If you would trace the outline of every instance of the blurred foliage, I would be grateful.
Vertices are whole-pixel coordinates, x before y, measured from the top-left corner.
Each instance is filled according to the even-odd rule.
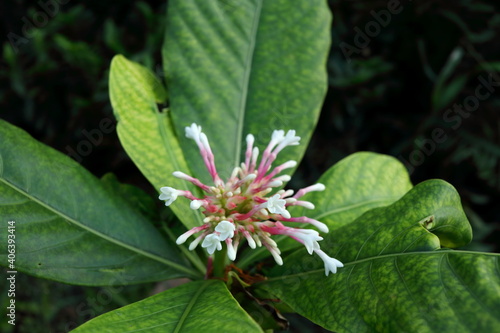
[[[461,0],[454,1],[426,0],[379,1],[329,0],[335,18],[332,28],[332,48],[328,63],[330,87],[319,124],[305,158],[302,162],[291,185],[297,187],[314,182],[327,168],[350,153],[365,150],[394,155],[409,165],[414,184],[429,178],[442,178],[457,187],[474,229],[474,241],[468,249],[499,251],[500,215],[497,205],[500,199],[500,4],[494,0],[483,1]],[[96,129],[103,118],[113,119],[108,93],[108,77],[111,58],[118,53],[147,66],[162,78],[160,47],[163,41],[165,1],[103,1],[69,2],[58,7],[39,28],[28,29],[29,36],[23,32],[23,26],[45,11],[39,3],[22,0],[9,0],[0,2],[0,16],[4,41],[1,49],[0,74],[0,117],[26,130],[39,140],[65,153],[86,139],[82,131]],[[99,289],[68,286],[18,274],[19,306],[17,332],[64,332],[68,322],[80,323],[86,319],[76,314],[76,307],[90,297],[95,297]],[[81,163],[99,177],[108,172],[114,172],[121,181],[139,186],[152,194],[156,193],[125,154],[114,132],[106,136]],[[129,287],[96,312],[102,313],[142,297],[153,289],[152,285]],[[477,110],[463,116],[455,113],[453,105],[462,105],[477,94],[476,89],[491,74],[491,95],[480,101]],[[300,317],[291,317],[295,327],[313,330],[310,323],[300,324]],[[447,138],[436,143],[432,132],[442,128]],[[9,41],[13,33],[23,40],[14,48]],[[3,321],[0,325],[1,332],[15,332]],[[1,291],[0,304],[6,303],[6,293]]]
[[[368,150],[396,156],[408,166],[414,183],[431,178],[445,179],[457,188],[462,197],[475,231],[474,241],[468,249],[499,251],[500,213],[497,208],[500,196],[500,3],[493,1],[480,1],[465,0],[449,2],[431,0],[417,1],[362,1],[330,0],[334,21],[332,29],[332,48],[328,63],[330,87],[319,124],[306,159],[299,168],[304,184],[314,181],[324,170],[342,157],[357,151]],[[474,106],[473,102],[480,84],[480,94],[492,93]],[[438,141],[433,140],[433,132],[441,128],[446,138]],[[463,114],[455,113],[455,105],[462,106]],[[491,79],[490,92],[483,84]]]

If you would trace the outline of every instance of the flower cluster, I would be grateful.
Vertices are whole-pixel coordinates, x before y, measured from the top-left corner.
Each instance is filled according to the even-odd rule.
[[[330,257],[320,249],[318,241],[324,240],[316,230],[287,227],[281,222],[309,223],[326,234],[329,228],[322,222],[306,217],[292,217],[286,207],[299,206],[314,210],[314,204],[299,199],[308,192],[325,190],[324,184],[317,184],[301,189],[294,194],[294,190],[280,190],[268,198],[268,194],[291,179],[289,175],[279,175],[283,170],[295,167],[297,163],[293,160],[271,168],[279,152],[288,146],[298,145],[300,140],[293,129],[286,133],[282,130],[274,130],[271,139],[258,165],[259,148],[254,147],[254,136],[250,134],[246,137],[247,146],[244,163],[235,168],[227,181],[223,182],[217,172],[212,151],[207,138],[198,125],[193,124],[185,129],[187,137],[195,141],[206,166],[213,180],[214,186],[207,186],[197,179],[178,171],[172,173],[176,177],[191,182],[205,192],[203,199],[196,197],[189,191],[178,190],[170,187],[161,187],[159,199],[165,201],[165,205],[170,206],[180,195],[191,200],[190,207],[195,210],[201,208],[205,217],[201,226],[195,227],[178,237],[177,244],[182,244],[192,235],[198,234],[188,247],[191,251],[200,244],[210,254],[222,249],[222,242],[226,243],[228,259],[235,261],[240,241],[246,240],[250,248],[265,246],[279,265],[283,264],[277,244],[270,236],[275,235],[286,235],[303,244],[306,248],[309,254],[316,253],[324,262],[326,276],[329,272],[336,273],[338,267],[343,267],[342,262]]]

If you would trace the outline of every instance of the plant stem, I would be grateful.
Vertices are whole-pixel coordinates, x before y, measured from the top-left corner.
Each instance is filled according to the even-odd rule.
[[[218,251],[214,253],[213,269],[213,276],[223,278],[224,276],[224,270],[226,265],[227,255],[227,247],[225,243],[224,243],[221,251]]]

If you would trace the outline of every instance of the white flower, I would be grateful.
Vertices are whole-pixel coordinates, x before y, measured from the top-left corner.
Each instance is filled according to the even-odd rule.
[[[281,266],[282,264],[283,266],[283,259],[281,258],[279,249],[276,247],[268,247],[268,249],[273,257],[276,263]]]
[[[220,221],[215,228],[215,231],[219,233],[219,237],[218,235],[220,241],[224,241],[228,238],[233,238],[234,236],[235,227],[234,224],[228,221]]]
[[[284,130],[274,130],[271,137],[271,141],[276,144],[279,144],[285,138],[285,134]]]
[[[193,200],[192,202],[191,200],[190,207],[191,209],[196,210],[200,208],[202,206],[203,202],[204,201],[198,200]]]
[[[254,137],[252,134],[248,134],[246,137],[246,142],[248,146],[253,146],[255,138]]]
[[[247,239],[248,245],[251,247],[249,248],[255,249],[256,247],[256,243],[252,236],[248,231],[244,230],[243,233],[244,237]]]
[[[325,266],[325,275],[328,276],[329,272],[336,273],[338,267],[343,267],[344,265],[339,260],[330,257],[325,253],[321,250],[319,249],[313,251],[317,254],[318,254],[323,261]]]
[[[289,212],[287,211],[285,206],[286,202],[284,199],[280,199],[280,195],[276,193],[273,197],[269,198],[267,202],[265,203],[265,207],[270,213],[275,214],[279,214],[286,218],[290,218],[291,216]]]
[[[323,239],[319,234],[317,231],[309,229],[300,229],[293,233],[293,236],[303,241],[303,243],[307,250],[309,254],[313,254],[313,250],[320,250],[320,245],[319,247],[318,241],[324,240]]]
[[[324,184],[318,183],[313,185],[312,185],[308,187],[309,189],[309,191],[324,191],[326,188]]]
[[[194,123],[189,127],[185,127],[185,136],[188,138],[192,139],[196,142],[198,143],[200,140],[200,134],[202,133],[201,129],[202,130],[201,126],[197,125]]]
[[[295,135],[297,131],[293,130],[289,130],[281,141],[277,149],[279,151],[285,147],[288,146],[298,145],[301,138],[300,137]]]
[[[165,200],[165,205],[168,206],[174,202],[177,198],[179,194],[179,191],[171,187],[161,187],[160,189],[161,193],[159,197],[160,200]]]
[[[207,235],[204,239],[201,246],[207,249],[208,254],[212,254],[214,253],[216,249],[220,251],[222,248],[218,235],[214,233]]]
[[[176,243],[177,244],[179,245],[184,243],[191,235],[192,233],[189,231],[181,235],[177,238]]]
[[[232,261],[234,261],[236,258],[236,250],[232,243],[233,242],[229,239],[227,239],[226,242],[227,248],[227,252],[228,258]]]

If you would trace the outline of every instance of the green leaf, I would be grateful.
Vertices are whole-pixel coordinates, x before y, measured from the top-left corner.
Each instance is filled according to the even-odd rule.
[[[36,141],[25,132],[5,122],[0,120],[0,224],[2,245],[7,243],[7,221],[15,221],[16,259],[15,266],[17,270],[33,275],[67,283],[87,285],[130,284],[186,276],[198,276],[179,257],[177,248],[169,245],[144,217],[119,196],[113,194],[104,188],[101,182],[72,159]],[[0,248],[0,264],[8,266],[7,246]]]
[[[302,145],[286,149],[278,158],[278,163],[288,160],[300,160],[315,126],[327,87],[326,58],[329,50],[331,15],[325,0],[291,2],[286,0],[270,1],[259,0],[237,1],[169,0],[166,35],[163,51],[164,64],[171,99],[170,103],[175,127],[180,134],[186,126],[194,122],[201,126],[212,144],[219,173],[223,178],[227,177],[235,166],[239,165],[242,157],[242,144],[247,133],[255,134],[257,145],[267,144],[274,129],[295,129],[302,138]],[[209,179],[193,141],[181,140],[181,145],[198,178]]]
[[[398,200],[412,188],[408,173],[404,165],[394,158],[386,155],[368,152],[361,152],[350,155],[333,166],[321,176],[318,182],[324,184],[326,188],[324,192],[311,192],[300,199],[312,202],[316,207],[313,211],[303,210],[297,215],[306,215],[327,224],[331,231],[351,222],[367,211],[374,208],[388,205]]]
[[[470,226],[460,204],[460,198],[452,186],[440,180],[431,180],[418,185],[400,200],[389,206],[370,210],[355,221],[327,236],[321,246],[331,255],[345,263],[336,274],[325,277],[323,263],[315,256],[308,256],[301,250],[286,258],[283,266],[272,271],[274,277],[265,282],[265,287],[299,313],[325,328],[339,332],[491,332],[500,330],[498,311],[500,307],[500,294],[499,255],[450,250],[440,248],[466,245],[472,237]]]
[[[167,94],[162,85],[148,69],[119,55],[112,59],[110,74],[110,99],[118,122],[117,131],[120,141],[127,153],[145,176],[158,191],[163,186],[168,186],[182,190],[189,190],[196,195],[197,189],[188,182],[176,178],[171,174],[175,171],[190,173],[171,122],[169,110],[164,109],[160,111],[156,103],[165,102]],[[200,225],[202,220],[200,213],[189,208],[189,200],[178,200],[170,207],[186,227],[190,228]]]
[[[137,210],[150,220],[158,220],[159,218],[156,206],[157,202],[141,189],[129,184],[120,183],[116,176],[112,173],[106,173],[101,179],[101,181],[106,190],[110,192],[114,195],[119,196],[125,200],[128,204]]]
[[[191,282],[169,290],[95,318],[72,331],[76,333],[89,333],[114,332],[121,333],[142,331],[147,332],[203,332],[207,333],[232,332],[263,332],[259,326],[239,305],[229,292],[222,281],[212,280]]]
[[[467,81],[467,76],[463,75],[459,76],[447,84],[446,84],[452,76],[456,68],[460,63],[464,55],[464,50],[460,47],[456,47],[451,53],[446,63],[441,70],[436,80],[432,95],[432,104],[435,112],[441,110],[445,107],[452,101],[453,101],[463,88]]]
[[[326,188],[324,192],[311,192],[300,199],[312,202],[317,207],[312,211],[300,208],[291,210],[293,216],[307,216],[327,224],[331,231],[350,223],[367,211],[373,208],[389,205],[401,198],[405,193],[409,191],[412,187],[406,168],[396,159],[390,156],[367,152],[359,152],[351,155],[338,162],[321,176],[318,182],[324,184]],[[245,267],[252,262],[267,256],[269,252],[264,247],[253,250],[249,249],[242,253],[238,266]],[[285,236],[276,238],[282,252],[302,246],[303,245]]]

